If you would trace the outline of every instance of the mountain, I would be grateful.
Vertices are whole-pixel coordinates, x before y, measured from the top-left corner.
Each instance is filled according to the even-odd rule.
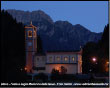
[[[102,33],[98,33],[92,32],[88,29],[84,27],[80,24],[73,25],[67,21],[61,21],[61,20],[54,22],[53,21],[49,15],[48,15],[44,12],[40,10],[36,11],[29,12],[29,11],[13,10],[7,10],[7,12],[11,14],[14,17],[12,18],[16,18],[17,22],[21,22],[25,24],[23,25],[29,25],[31,20],[34,23],[32,24],[38,27],[37,31],[38,30],[37,34],[40,35],[41,39],[43,43],[43,50],[45,51],[49,50],[48,51],[56,50],[54,51],[61,50],[68,51],[79,50],[80,48],[80,46],[84,46],[86,43],[91,41],[96,42],[101,39]]]

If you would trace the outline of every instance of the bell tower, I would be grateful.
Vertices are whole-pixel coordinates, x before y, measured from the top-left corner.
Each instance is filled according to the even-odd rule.
[[[27,72],[28,73],[33,73],[33,69],[32,69],[34,64],[33,59],[34,61],[34,56],[37,51],[37,28],[32,24],[32,20],[30,24],[31,25],[25,26],[25,43],[26,57],[26,65],[25,69]]]

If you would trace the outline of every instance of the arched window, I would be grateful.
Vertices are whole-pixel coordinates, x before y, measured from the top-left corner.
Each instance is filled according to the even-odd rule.
[[[72,61],[76,60],[74,59],[76,58],[72,57]]]
[[[64,60],[67,61],[68,59],[68,57],[64,57]]]
[[[28,31],[28,37],[32,37],[32,31]]]
[[[60,61],[60,57],[55,58],[58,60],[56,61]]]

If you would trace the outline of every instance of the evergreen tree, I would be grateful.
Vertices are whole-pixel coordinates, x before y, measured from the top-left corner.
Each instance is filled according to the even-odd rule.
[[[103,34],[101,40],[100,39],[98,43],[96,43],[90,42],[85,45],[83,49],[83,53],[82,58],[83,62],[82,65],[82,69],[83,73],[92,73],[90,72],[97,73],[103,73],[108,72],[108,68],[109,66],[107,64],[109,60],[109,26],[107,23],[107,26],[105,26]],[[95,65],[92,61],[92,59],[93,57],[96,57],[97,61]]]
[[[14,20],[11,15],[7,12],[3,10],[1,12],[1,19],[2,17],[1,22],[1,50],[2,54],[1,59],[1,82],[16,82],[20,81],[18,82],[25,80],[25,73],[24,69],[25,63],[25,38],[24,27],[22,23],[17,23],[15,18]]]
[[[43,53],[42,45],[42,41],[39,34],[38,36],[37,34],[37,53]]]

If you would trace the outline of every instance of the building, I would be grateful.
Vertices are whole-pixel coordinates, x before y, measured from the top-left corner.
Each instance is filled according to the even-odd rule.
[[[33,24],[32,26],[32,21],[31,24],[29,26],[25,26],[25,44],[26,58],[26,65],[25,70],[27,70],[27,72],[33,72],[32,66],[33,68],[34,62],[33,64],[35,54],[37,51],[37,29]]]
[[[52,70],[55,69],[59,71],[61,74],[61,71],[62,67],[66,69],[66,74],[71,74],[82,73],[82,50],[78,51],[70,52],[46,52],[45,54],[39,53],[37,53],[37,29],[36,27],[32,25],[32,22],[30,25],[25,27],[26,43],[26,69],[29,74],[29,72],[36,73],[42,73],[51,74]]]

